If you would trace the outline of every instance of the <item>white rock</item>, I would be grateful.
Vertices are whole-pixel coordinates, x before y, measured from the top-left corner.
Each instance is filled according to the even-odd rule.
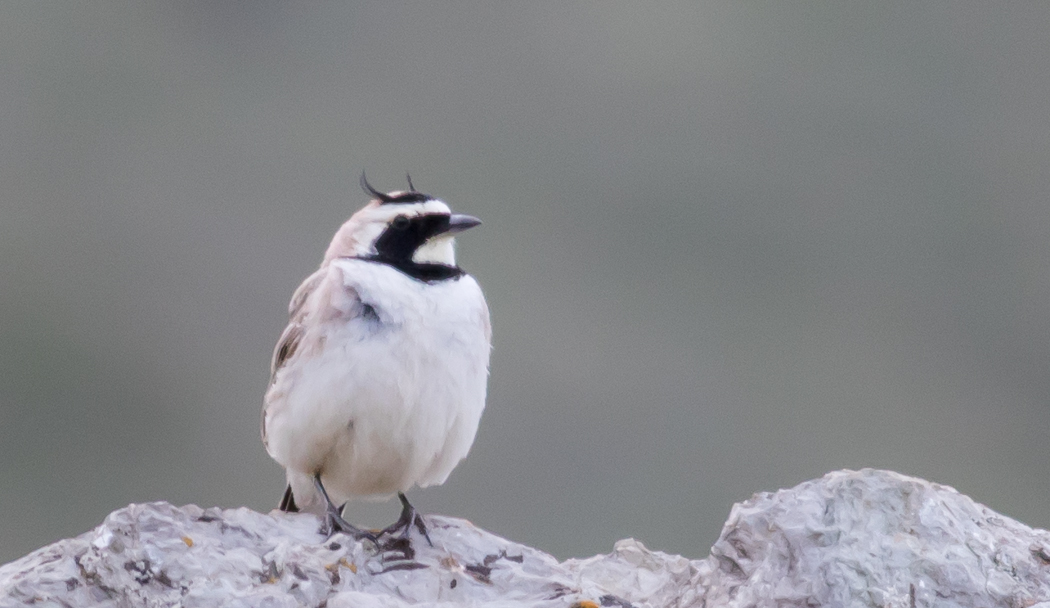
[[[1035,530],[1001,515],[946,486],[885,471],[835,472],[791,489],[759,494],[734,508],[697,581],[707,606],[859,606],[902,607],[925,606],[1007,607],[1026,608],[1050,599],[1050,532]]]
[[[1050,600],[1050,532],[1032,529],[995,513],[946,487],[884,471],[836,472],[786,491],[759,494],[736,507],[707,560],[693,560],[652,551],[632,539],[617,542],[611,554],[557,563],[554,557],[485,532],[462,520],[428,515],[434,547],[414,535],[415,560],[395,559],[342,535],[326,540],[317,533],[319,522],[314,516],[170,506],[165,503],[134,505],[114,512],[94,531],[50,545],[0,568],[0,606],[224,606],[266,607],[303,606],[396,608],[413,605],[572,606],[777,606],[996,606],[1028,608]]]

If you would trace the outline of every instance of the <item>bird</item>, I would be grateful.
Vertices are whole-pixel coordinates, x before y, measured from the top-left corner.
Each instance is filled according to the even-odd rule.
[[[486,402],[491,344],[490,313],[479,283],[456,264],[454,238],[482,222],[473,216],[453,212],[445,202],[416,190],[408,176],[408,191],[378,192],[361,173],[361,187],[372,199],[342,224],[328,245],[319,268],[296,289],[288,307],[289,321],[274,349],[262,417],[262,440],[270,456],[286,469],[287,486],[279,505],[280,511],[314,513],[322,518],[321,533],[328,537],[338,532],[374,541],[385,533],[407,539],[413,525],[431,542],[425,523],[404,494],[412,488],[443,484],[472,446]],[[398,521],[375,534],[352,525],[341,516],[350,499],[388,499],[396,493],[403,507]]]

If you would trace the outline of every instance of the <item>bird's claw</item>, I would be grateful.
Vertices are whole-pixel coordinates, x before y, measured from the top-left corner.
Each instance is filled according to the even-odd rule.
[[[360,529],[346,521],[341,514],[346,503],[339,507],[334,505],[324,487],[319,473],[314,476],[315,487],[324,499],[326,504],[325,514],[320,532],[327,537],[338,532],[346,533],[359,541],[368,540],[378,546],[379,544],[377,536],[371,532]]]
[[[344,533],[351,536],[358,541],[369,541],[378,546],[379,542],[377,535],[369,531],[360,529],[343,519],[339,513],[335,510],[331,510],[326,512],[320,532],[327,537],[337,533]]]
[[[411,528],[415,526],[420,533],[426,539],[429,546],[434,547],[422,515],[408,502],[407,498],[404,494],[399,492],[398,496],[403,508],[400,517],[395,523],[379,532],[379,536],[394,536],[398,539],[403,540],[407,545]]]

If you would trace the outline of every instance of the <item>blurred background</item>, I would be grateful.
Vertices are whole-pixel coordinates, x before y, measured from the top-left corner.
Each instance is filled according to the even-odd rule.
[[[271,510],[284,490],[283,474],[259,441],[259,419],[272,347],[285,324],[287,300],[316,265],[337,226],[367,201],[357,184],[362,169],[380,190],[401,189],[409,171],[417,187],[486,222],[459,240],[460,262],[486,289],[495,330],[489,403],[472,453],[444,486],[410,493],[422,511],[455,515],[563,558],[610,551],[615,540],[632,535],[658,550],[704,558],[734,502],[843,468],[884,467],[941,482],[1032,526],[1050,527],[1050,42],[1050,3],[983,3],[603,2],[404,2],[6,2],[0,11],[0,563],[93,527],[114,509],[146,500]],[[396,504],[352,506],[350,520],[382,526],[396,518]]]

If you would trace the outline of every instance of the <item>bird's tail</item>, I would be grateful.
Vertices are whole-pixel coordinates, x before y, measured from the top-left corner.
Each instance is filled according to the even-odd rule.
[[[291,513],[299,512],[299,508],[296,505],[290,483],[287,487],[279,504],[278,509],[284,512],[293,512]]]

